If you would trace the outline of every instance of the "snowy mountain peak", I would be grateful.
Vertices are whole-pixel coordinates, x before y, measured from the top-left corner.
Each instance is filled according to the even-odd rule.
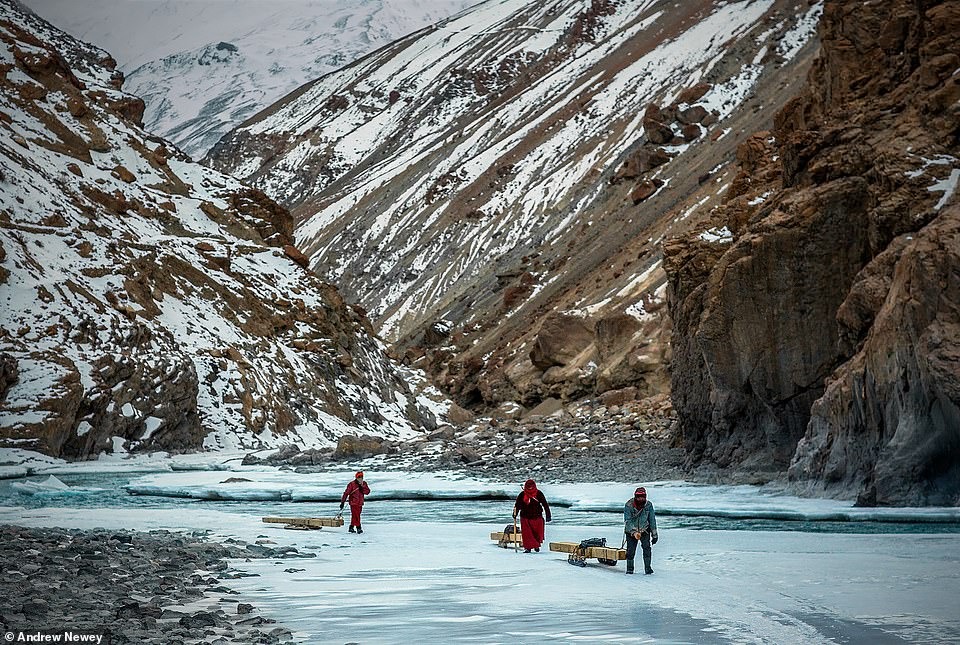
[[[113,52],[127,77],[126,90],[146,100],[145,127],[169,139],[190,155],[201,157],[221,136],[287,93],[310,80],[326,74],[398,38],[439,21],[469,6],[475,0],[285,0],[281,2],[234,0],[228,3],[199,0],[151,0],[132,2],[117,0],[86,0],[81,10],[73,0],[27,0],[26,4],[69,33]]]

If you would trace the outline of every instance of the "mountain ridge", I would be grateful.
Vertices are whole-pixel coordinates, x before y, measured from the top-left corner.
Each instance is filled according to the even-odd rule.
[[[673,204],[687,198],[696,177],[719,179],[733,155],[724,121],[747,99],[758,123],[771,118],[781,98],[767,88],[762,100],[748,100],[754,87],[788,86],[794,79],[779,69],[805,69],[820,5],[794,2],[688,3],[679,8],[656,2],[598,2],[502,3],[481,5],[415,39],[409,37],[307,87],[298,97],[280,102],[266,119],[233,132],[211,151],[206,163],[249,180],[293,209],[299,243],[317,270],[340,284],[346,296],[368,310],[381,332],[409,362],[426,366],[462,404],[489,408],[519,403],[530,409],[549,396],[570,399],[646,382],[646,395],[664,392],[669,351],[661,314],[647,315],[663,303],[664,274],[655,267],[659,254],[653,239],[674,223],[664,219]],[[587,320],[575,343],[552,357],[548,345],[565,344],[556,334],[536,334],[557,306],[565,310],[597,309],[598,315],[556,312],[561,329],[578,317]],[[576,252],[592,239],[588,272],[596,271],[606,254],[620,268],[598,273],[597,280],[616,285],[608,290],[566,279],[564,265],[585,262]],[[702,169],[688,170],[686,160],[713,146],[730,150]],[[603,247],[624,247],[623,226],[636,237],[631,259]],[[560,281],[581,292],[574,301],[555,287]],[[549,351],[532,362],[535,345]],[[607,315],[620,322],[601,323]]]
[[[110,50],[127,78],[126,90],[146,100],[145,128],[166,138],[195,158],[201,157],[226,131],[312,78],[334,70],[378,46],[459,11],[471,3],[467,0],[447,0],[424,2],[413,0],[340,0],[335,3],[306,0],[287,0],[282,3],[265,3],[254,0],[237,0],[222,6],[202,0],[147,0],[131,3],[114,0],[87,0],[81,12],[75,3],[62,0],[26,0],[35,11],[68,32]]]
[[[143,132],[139,122],[144,102],[121,91],[122,76],[107,53],[75,40],[9,1],[0,3],[2,94],[0,104],[0,353],[0,434],[4,448],[29,448],[68,458],[89,458],[103,451],[273,448],[291,442],[314,448],[329,447],[345,434],[375,434],[391,438],[411,437],[432,426],[444,406],[410,390],[418,375],[391,363],[363,314],[345,303],[337,291],[304,268],[305,259],[293,245],[290,213],[260,192],[193,162],[163,139]]]

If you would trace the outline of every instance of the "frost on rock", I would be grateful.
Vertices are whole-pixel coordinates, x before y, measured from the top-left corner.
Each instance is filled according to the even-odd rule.
[[[712,228],[703,232],[698,237],[705,242],[712,243],[724,244],[733,242],[733,235],[727,226],[717,228]]]

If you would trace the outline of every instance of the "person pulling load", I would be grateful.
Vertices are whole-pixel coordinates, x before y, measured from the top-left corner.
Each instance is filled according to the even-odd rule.
[[[517,497],[513,511],[513,517],[517,519],[518,513],[521,521],[521,536],[524,553],[538,552],[545,539],[544,522],[544,511],[546,516],[546,522],[551,522],[551,512],[550,507],[542,492],[538,490],[534,480],[529,478],[525,483],[522,491]]]
[[[654,506],[648,499],[644,486],[636,489],[634,497],[626,502],[624,513],[624,530],[627,548],[626,561],[627,565],[626,574],[634,574],[634,560],[638,542],[641,544],[644,564],[644,573],[648,575],[655,573],[651,567],[652,553],[651,544],[657,544],[658,536]]]
[[[364,480],[364,474],[361,470],[355,473],[355,479],[349,482],[342,496],[340,506],[341,512],[344,508],[345,502],[349,499],[351,518],[350,524],[348,532],[362,534],[363,530],[361,526],[361,514],[365,495],[370,495],[370,490],[368,485]]]

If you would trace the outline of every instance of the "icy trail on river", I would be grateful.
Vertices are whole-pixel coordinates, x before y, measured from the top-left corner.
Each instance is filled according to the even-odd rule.
[[[213,539],[267,540],[317,555],[294,562],[265,559],[233,564],[253,576],[231,581],[231,586],[288,627],[300,642],[480,642],[484,643],[601,642],[715,643],[946,642],[960,639],[957,599],[960,586],[960,534],[955,533],[957,508],[863,509],[846,502],[795,498],[750,486],[708,486],[677,482],[645,482],[661,518],[660,543],[654,547],[654,576],[625,576],[623,566],[570,567],[564,554],[545,552],[528,555],[497,547],[488,535],[510,521],[510,500],[520,483],[484,481],[453,473],[366,472],[372,491],[364,511],[364,535],[351,535],[343,528],[310,532],[290,531],[260,522],[261,515],[333,515],[350,472],[303,474],[260,467],[233,467],[223,470],[117,473],[96,488],[68,484],[80,468],[66,466],[55,480],[55,465],[34,483],[0,482],[0,522],[45,527],[209,530]],[[547,525],[547,541],[576,541],[603,536],[611,546],[619,546],[622,536],[620,509],[637,482],[604,482],[593,484],[542,484],[542,489],[554,506],[554,521]],[[785,530],[701,530],[696,522],[707,517],[780,519]],[[796,531],[789,521],[873,523],[891,532],[869,534]],[[944,526],[943,534],[898,534],[897,521]],[[95,505],[100,494],[113,505]],[[231,477],[250,480],[224,483]]]

